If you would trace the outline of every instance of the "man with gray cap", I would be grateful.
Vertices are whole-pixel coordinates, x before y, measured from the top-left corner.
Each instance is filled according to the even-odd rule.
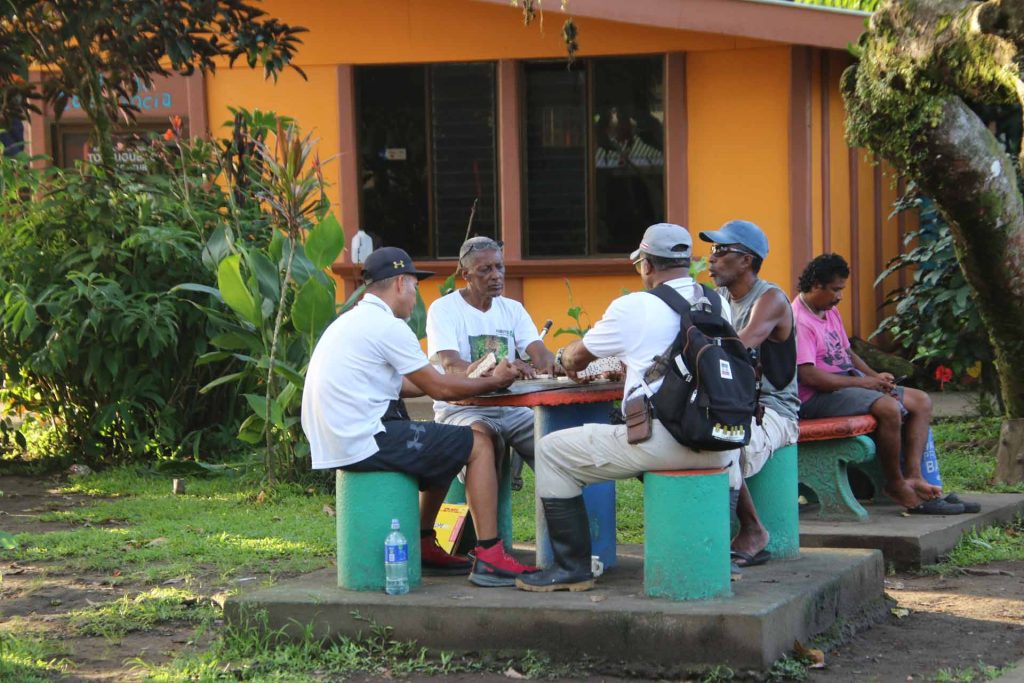
[[[778,286],[760,279],[758,273],[769,251],[767,238],[757,225],[744,219],[726,222],[719,230],[699,232],[700,239],[711,243],[710,273],[718,288],[718,293],[729,303],[735,328],[746,348],[758,350],[763,372],[760,401],[765,408],[760,424],[755,420],[752,426],[750,443],[741,450],[740,464],[744,480],[758,473],[775,450],[796,442],[799,436],[798,415],[800,404],[797,390],[796,367],[796,336],[792,309],[787,296]],[[740,567],[763,564],[771,558],[766,548],[770,537],[759,517],[745,482],[741,486],[737,508],[740,529],[732,544],[733,561]]]
[[[498,363],[489,376],[477,378],[440,374],[430,365],[410,327],[402,320],[410,317],[417,300],[418,281],[433,274],[417,270],[407,252],[395,247],[382,247],[369,255],[362,270],[367,292],[357,306],[332,322],[315,346],[305,378],[301,422],[309,442],[313,469],[337,468],[359,472],[387,471],[407,473],[417,478],[420,486],[420,543],[422,567],[448,573],[470,573],[469,561],[447,554],[438,544],[433,531],[434,521],[453,477],[465,466],[467,497],[479,540],[469,581],[485,587],[511,586],[516,575],[533,569],[521,564],[508,554],[497,533],[497,484],[493,443],[466,427],[411,421],[401,398],[427,394],[435,398],[452,400],[470,397],[509,386],[519,374],[506,360]]]
[[[560,590],[581,591],[592,587],[590,530],[581,492],[584,485],[607,480],[627,479],[649,470],[717,468],[730,466],[738,460],[738,451],[696,451],[682,445],[655,418],[649,439],[630,445],[625,425],[590,424],[549,434],[538,442],[535,465],[537,494],[542,503],[552,548],[553,565],[538,573],[520,575],[515,584],[522,590],[541,592]],[[661,380],[646,386],[642,381],[645,370],[672,344],[680,330],[680,316],[659,298],[643,291],[616,298],[586,337],[557,351],[556,358],[572,379],[594,359],[617,355],[626,365],[624,400],[658,388]],[[700,300],[706,293],[689,275],[693,239],[682,226],[662,223],[648,227],[639,248],[630,257],[647,290],[666,283],[691,303]],[[730,484],[739,487],[739,467],[730,467]],[[722,305],[716,307],[729,320],[729,308]]]
[[[485,236],[477,236],[466,241],[459,251],[459,271],[467,286],[443,296],[431,305],[427,318],[427,354],[434,365],[441,373],[465,376],[492,352],[498,361],[506,359],[518,369],[523,377],[531,378],[540,373],[551,374],[555,358],[541,340],[534,323],[521,303],[503,297],[505,268],[503,262],[502,243]],[[459,406],[439,400],[434,403],[435,419],[438,423],[467,426],[491,438],[498,437],[512,446],[532,468],[534,456],[534,416],[531,408]],[[529,364],[523,361],[523,356],[531,359]]]

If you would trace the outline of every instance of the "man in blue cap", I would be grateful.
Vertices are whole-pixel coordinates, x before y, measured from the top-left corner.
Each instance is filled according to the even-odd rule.
[[[750,443],[741,450],[740,463],[744,480],[758,473],[775,450],[796,442],[799,436],[798,417],[800,406],[797,385],[796,338],[793,312],[785,292],[776,285],[760,279],[758,273],[769,251],[767,237],[757,225],[744,219],[726,222],[719,230],[699,232],[701,240],[711,243],[710,272],[720,294],[730,307],[734,326],[745,346],[758,351],[763,370],[761,402],[765,409],[760,424],[755,420],[752,427]],[[740,524],[739,532],[732,542],[733,561],[740,567],[762,564],[772,557],[766,547],[770,537],[760,520],[745,481],[740,488],[737,512]]]
[[[366,294],[355,308],[339,317],[326,329],[313,351],[305,379],[301,420],[309,442],[313,469],[339,468],[351,471],[397,471],[417,477],[420,487],[421,556],[424,567],[450,573],[470,573],[470,561],[444,553],[437,543],[432,526],[452,479],[466,467],[466,490],[478,540],[469,581],[480,586],[511,586],[520,574],[533,570],[510,557],[497,533],[497,479],[492,441],[467,427],[411,421],[401,398],[426,394],[440,400],[457,400],[508,387],[519,373],[504,359],[485,377],[441,374],[430,364],[411,328],[405,322],[416,304],[418,281],[433,274],[417,270],[411,258],[402,248],[384,247],[372,252],[363,265]]]

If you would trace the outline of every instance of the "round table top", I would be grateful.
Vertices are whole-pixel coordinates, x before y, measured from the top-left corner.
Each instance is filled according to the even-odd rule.
[[[623,392],[623,382],[604,382],[588,384],[569,384],[562,388],[541,390],[525,393],[495,393],[452,402],[458,405],[468,405],[489,407],[494,406],[532,407],[595,403],[621,400]]]

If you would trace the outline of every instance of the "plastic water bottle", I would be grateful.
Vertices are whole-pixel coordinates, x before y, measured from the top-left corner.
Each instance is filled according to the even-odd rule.
[[[385,575],[386,579],[385,592],[390,595],[402,595],[409,592],[408,568],[408,542],[400,530],[400,524],[398,519],[392,519],[391,526],[391,532],[385,540]]]

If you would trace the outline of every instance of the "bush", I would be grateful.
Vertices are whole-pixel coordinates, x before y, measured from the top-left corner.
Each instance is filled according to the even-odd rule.
[[[188,157],[170,158],[163,146],[155,142],[147,160],[153,173],[134,175],[82,163],[74,169],[33,169],[24,154],[0,159],[0,220],[7,232],[0,246],[0,367],[2,375],[1,401],[15,410],[40,413],[55,426],[65,447],[92,464],[118,462],[146,454],[177,452],[190,445],[197,451],[204,435],[207,448],[229,443],[219,436],[235,422],[233,403],[218,391],[203,396],[198,390],[219,374],[218,368],[199,366],[195,360],[208,349],[206,316],[169,291],[178,283],[209,277],[203,247],[206,236],[225,221],[226,196],[211,183],[216,155],[213,146],[199,142]]]
[[[914,209],[919,211],[919,230],[906,233],[905,244],[918,243],[911,250],[892,259],[876,280],[876,286],[890,275],[903,269],[911,270],[912,282],[905,288],[898,288],[887,295],[885,305],[895,305],[895,312],[881,321],[871,338],[886,332],[891,333],[894,342],[905,350],[914,362],[922,362],[930,366],[944,365],[952,369],[955,377],[963,378],[979,369],[983,388],[999,396],[998,379],[993,366],[993,350],[969,288],[956,257],[952,234],[947,223],[930,199],[918,195],[912,186],[905,197],[897,203],[896,212]]]

